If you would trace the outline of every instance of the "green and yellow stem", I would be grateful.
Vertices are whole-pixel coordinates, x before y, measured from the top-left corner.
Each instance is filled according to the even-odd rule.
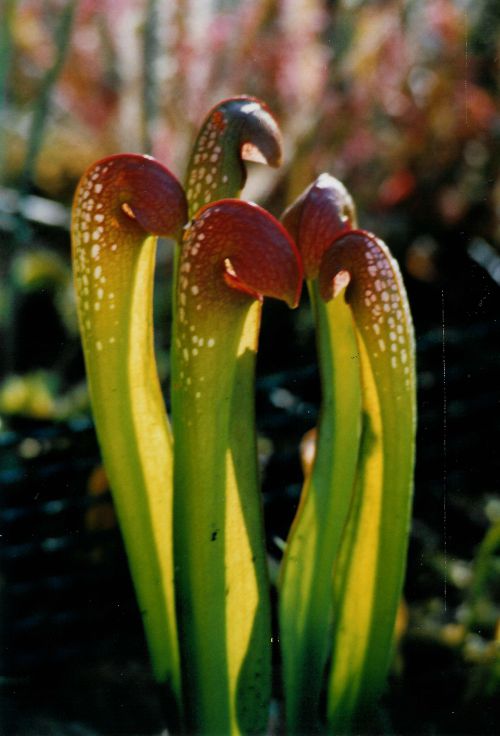
[[[169,171],[149,157],[125,154],[110,157],[93,165],[81,179],[75,196],[72,225],[72,247],[78,312],[93,413],[102,454],[110,482],[142,616],[156,679],[165,686],[175,703],[179,695],[180,681],[173,587],[172,518],[172,442],[157,374],[153,344],[152,292],[157,235],[178,235],[187,215],[183,189]]]
[[[356,716],[374,703],[382,691],[391,659],[395,620],[403,583],[411,512],[415,427],[416,421],[413,329],[405,292],[398,266],[383,243],[370,234],[359,230],[353,230],[340,236],[325,253],[320,266],[319,289],[322,298],[327,302],[341,292],[347,284],[346,300],[352,311],[361,371],[363,424],[361,448],[352,506],[344,533],[340,555],[334,569],[333,588],[334,625],[328,691],[328,722],[333,733],[347,733],[352,727]]]
[[[332,609],[332,568],[339,550],[345,522],[349,511],[359,449],[360,423],[360,389],[358,352],[353,332],[350,311],[341,299],[325,305],[317,294],[317,282],[308,284],[315,317],[322,390],[322,402],[314,462],[311,473],[306,476],[299,506],[286,546],[280,578],[280,638],[282,654],[288,733],[314,733],[319,729],[320,699],[325,677],[325,670],[331,643]]]
[[[288,538],[280,576],[279,618],[288,733],[300,734],[317,732],[320,728],[320,698],[325,680],[325,670],[331,645],[332,613],[332,571],[339,549],[352,498],[352,491],[358,458],[361,421],[361,393],[358,351],[349,307],[340,298],[326,303],[319,297],[317,277],[322,256],[331,242],[355,220],[354,206],[342,183],[323,173],[284,214],[283,223],[295,238],[302,255],[316,327],[316,337],[321,379],[322,401],[316,451],[312,471],[306,476],[298,510]]]
[[[236,563],[229,568],[236,572],[242,556],[246,559],[249,550],[254,550],[257,575],[251,569],[248,585],[244,578],[244,563],[241,575],[233,575],[231,603],[224,626],[233,638],[229,651],[245,650],[251,616],[241,617],[238,601],[238,585],[243,585],[240,596],[256,607],[255,643],[248,644],[245,668],[250,674],[241,677],[241,685],[237,684],[239,660],[233,656],[231,668],[222,687],[228,691],[226,707],[232,709],[232,729],[237,720],[249,721],[249,716],[239,714],[245,709],[256,713],[257,723],[264,722],[270,679],[268,646],[270,633],[266,572],[261,541],[262,530],[256,459],[254,408],[254,367],[261,313],[261,300],[254,300],[248,310],[237,346],[233,346],[227,353],[228,367],[232,360],[231,377],[232,404],[228,406],[227,445],[224,462],[232,477],[227,480],[229,488],[237,487],[240,500],[245,498],[245,517],[243,521],[233,511],[235,530],[228,538],[234,545],[228,553]],[[187,188],[190,217],[194,216],[199,207],[220,199],[239,196],[246,179],[245,161],[255,161],[278,167],[281,161],[281,137],[277,124],[265,104],[251,97],[238,97],[222,101],[209,112],[196,139],[187,172]],[[180,290],[179,251],[176,255],[174,300],[173,345],[173,361],[175,365],[183,329],[180,318],[186,309],[178,302]],[[253,670],[260,685],[254,690],[250,679]],[[241,545],[237,546],[238,526],[243,523],[245,527],[241,534]],[[203,728],[202,720],[196,716],[194,728]],[[215,553],[225,544],[222,533]],[[263,701],[252,703],[252,693]],[[263,648],[265,653],[262,664],[258,661]],[[210,425],[207,430],[209,438],[214,429]],[[201,447],[206,443],[201,432],[200,437]],[[172,387],[172,396],[177,392],[175,382]],[[236,495],[228,493],[234,505]],[[243,643],[239,648],[236,642],[239,636]],[[195,468],[199,461],[196,457]]]
[[[202,208],[185,234],[179,265],[178,326],[173,354],[172,409],[175,440],[174,479],[174,537],[177,606],[185,709],[188,732],[210,734],[264,733],[270,697],[270,613],[263,529],[258,488],[253,415],[240,416],[241,423],[235,427],[234,416],[242,391],[253,385],[262,295],[283,299],[293,306],[297,303],[302,273],[294,245],[278,222],[257,206],[231,199]],[[235,453],[235,443],[243,440],[245,449]]]

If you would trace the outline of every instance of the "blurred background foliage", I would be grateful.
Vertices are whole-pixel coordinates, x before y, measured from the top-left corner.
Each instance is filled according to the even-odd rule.
[[[493,702],[500,683],[499,644],[500,519],[498,438],[500,429],[499,349],[500,267],[500,3],[489,0],[2,0],[0,23],[0,435],[0,473],[28,472],[27,496],[33,501],[44,484],[22,465],[52,452],[38,428],[88,418],[89,413],[71,284],[68,224],[72,194],[83,170],[97,158],[121,151],[150,152],[182,179],[195,132],[210,107],[226,96],[251,93],[265,100],[277,116],[285,138],[285,164],[276,172],[252,165],[244,196],[264,204],[276,215],[323,170],[341,178],[356,198],[361,225],[385,239],[401,262],[415,319],[419,360],[419,441],[415,511],[405,603],[401,610],[398,653],[391,692],[374,732],[429,733],[497,733]],[[301,477],[296,449],[301,434],[314,424],[319,399],[314,366],[314,338],[306,299],[296,315],[285,314],[279,305],[267,305],[260,358],[258,406],[272,418],[260,420],[260,439],[271,552],[276,558],[295,506]],[[160,247],[156,311],[159,370],[165,380],[168,370],[171,245]],[[95,485],[95,457],[85,474],[82,492],[94,497],[106,489],[105,481]],[[108,506],[96,526],[113,527]],[[16,617],[22,615],[19,602],[11,605]],[[282,452],[286,464],[272,460]]]
[[[152,153],[182,178],[193,137],[207,110],[220,99],[234,94],[253,94],[267,101],[279,119],[286,145],[285,165],[277,172],[255,167],[244,194],[278,213],[319,173],[326,170],[342,179],[355,195],[363,225],[385,238],[416,280],[425,284],[436,282],[444,260],[460,261],[467,247],[494,272],[500,236],[498,214],[500,206],[498,89],[499,85],[500,8],[495,0],[380,0],[376,1],[280,0],[178,0],[172,3],[155,0],[3,0],[0,45],[0,206],[3,255],[0,268],[0,328],[6,347],[0,360],[0,371],[25,371],[22,346],[16,345],[12,325],[18,292],[51,291],[64,335],[76,336],[67,262],[67,241],[61,230],[67,226],[71,196],[82,171],[95,159],[121,150]],[[46,367],[55,357],[46,345],[32,368]],[[30,239],[30,221],[35,222],[36,242]]]

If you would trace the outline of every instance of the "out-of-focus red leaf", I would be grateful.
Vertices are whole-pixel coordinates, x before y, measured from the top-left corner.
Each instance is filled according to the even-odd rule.
[[[384,207],[391,207],[396,205],[408,198],[415,189],[417,184],[415,176],[409,170],[400,170],[385,179],[380,188],[379,197],[379,203]]]

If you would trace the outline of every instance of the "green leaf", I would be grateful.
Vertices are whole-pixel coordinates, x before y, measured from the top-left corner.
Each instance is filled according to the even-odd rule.
[[[315,316],[322,391],[322,401],[316,453],[311,473],[306,477],[299,506],[286,546],[280,578],[280,630],[288,728],[290,733],[311,733],[319,728],[319,704],[331,640],[332,612],[332,569],[339,550],[345,522],[350,506],[359,448],[361,398],[358,355],[349,307],[340,299],[324,304],[317,292],[317,285],[315,281],[309,285]]]
[[[271,679],[270,606],[257,468],[253,411],[243,416],[236,411],[244,390],[253,393],[254,367],[260,321],[260,301],[265,294],[296,304],[302,275],[295,248],[282,227],[259,207],[235,199],[217,202],[202,209],[185,234],[179,263],[178,328],[173,356],[172,409],[174,436],[174,511],[176,584],[184,698],[188,731],[202,734],[263,733],[267,722]]]
[[[148,642],[155,676],[174,700],[179,696],[180,681],[173,593],[172,511],[172,442],[157,374],[153,345],[152,299],[156,244],[156,235],[176,235],[186,219],[186,203],[182,188],[169,171],[148,157],[125,154],[110,157],[94,164],[81,179],[75,197],[72,222],[73,262],[78,313],[95,425],[123,536]]]
[[[218,532],[218,543],[214,550],[217,563],[210,575],[217,588],[216,571],[223,558],[218,548],[222,544],[231,550],[225,556],[233,561],[227,569],[231,594],[225,607],[222,587],[217,595],[190,591],[191,582],[180,569],[178,576],[179,586],[189,596],[199,595],[199,606],[202,611],[205,594],[216,618],[223,609],[225,620],[211,630],[210,637],[221,667],[216,678],[207,675],[199,693],[193,686],[191,678],[202,679],[203,664],[196,662],[188,644],[185,648],[185,697],[194,728],[205,729],[212,723],[220,723],[222,733],[229,723],[245,732],[257,731],[265,725],[270,688],[270,611],[258,482],[254,411],[254,368],[261,314],[261,302],[252,301],[244,321],[240,320],[234,328],[239,336],[237,344],[225,345],[219,338],[217,351],[208,352],[210,378],[218,388],[217,397],[224,396],[224,376],[228,377],[227,397],[206,407],[207,424],[197,439],[188,432],[187,447],[197,446],[197,452],[188,450],[181,459],[182,429],[176,429],[177,467],[182,467],[185,481],[189,484],[189,472],[196,473],[201,461],[210,463],[210,456],[215,455],[227,470],[227,481],[220,480],[221,486],[228,488],[227,531],[222,523]],[[281,135],[274,119],[264,103],[249,97],[240,97],[222,101],[211,110],[204,122],[194,145],[187,173],[187,188],[190,217],[194,216],[201,205],[225,198],[238,196],[246,179],[245,160],[258,160],[277,167],[281,160]],[[172,402],[175,423],[179,384],[179,366],[188,347],[182,344],[183,324],[186,308],[179,300],[188,272],[178,270],[190,268],[187,236],[175,257],[174,316],[172,346]],[[242,286],[221,262],[219,272],[211,277],[218,288],[223,287],[215,302]],[[214,432],[213,410],[220,421],[225,416],[225,428],[213,448],[210,439]],[[202,336],[196,333],[204,343],[189,347],[202,353],[212,336]],[[177,549],[189,544],[188,537],[179,531]],[[219,713],[206,716],[205,701]],[[175,526],[190,534],[190,521]],[[219,661],[227,639],[228,660]],[[192,642],[195,631],[182,636],[182,641]],[[219,334],[230,315],[224,312]],[[219,382],[211,361],[220,356],[215,368],[220,377]],[[199,244],[201,252],[205,251],[206,241]],[[242,243],[251,242],[251,238],[244,236]],[[246,265],[233,263],[241,271]],[[217,316],[210,317],[217,328]],[[219,586],[226,575],[221,572]],[[201,279],[199,289],[207,284]],[[219,415],[220,405],[226,413]]]
[[[415,382],[413,329],[405,292],[398,266],[383,243],[365,231],[355,230],[340,236],[325,253],[320,268],[319,287],[322,298],[328,300],[341,292],[348,282],[346,298],[352,312],[361,368],[363,423],[361,450],[353,502],[333,578],[334,622],[328,693],[328,722],[333,733],[344,733],[350,730],[361,712],[366,712],[381,694],[391,660],[394,629],[404,576],[412,500],[415,424]]]
[[[318,294],[317,277],[322,256],[335,237],[346,228],[355,217],[352,201],[341,183],[323,173],[284,214],[283,222],[295,237],[303,258],[315,320],[318,356],[321,378],[322,400],[316,452],[312,469],[306,476],[299,507],[287,541],[280,577],[279,598],[280,641],[281,645],[288,732],[300,734],[317,732],[320,728],[320,700],[331,643],[332,611],[332,573],[350,506],[358,456],[361,420],[361,393],[358,351],[349,307],[340,299],[325,303]]]

